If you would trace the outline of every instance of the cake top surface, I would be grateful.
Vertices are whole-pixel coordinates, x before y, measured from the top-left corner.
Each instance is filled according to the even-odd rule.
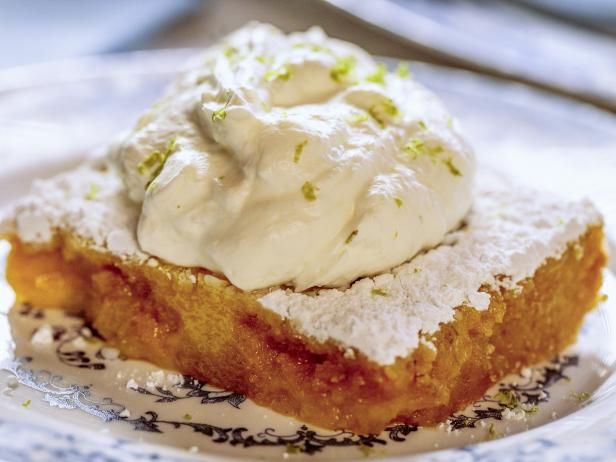
[[[515,288],[520,281],[532,275],[547,258],[560,256],[568,244],[581,236],[590,224],[601,223],[601,216],[589,201],[569,202],[555,196],[517,187],[505,177],[480,169],[472,209],[460,229],[450,232],[440,245],[381,275],[359,279],[348,287],[299,293],[289,289],[275,288],[259,296],[259,302],[266,308],[289,320],[299,331],[321,342],[332,340],[345,349],[355,349],[380,365],[391,364],[398,357],[405,357],[420,344],[420,333],[436,332],[440,323],[452,321],[457,306],[468,305],[480,310],[488,309],[490,295],[479,291],[481,286]],[[52,239],[56,230],[63,230],[89,242],[94,249],[110,253],[119,258],[144,262],[153,257],[139,248],[136,238],[138,207],[129,199],[117,173],[106,158],[90,160],[76,169],[47,180],[36,181],[30,193],[2,214],[0,234],[15,234],[23,242],[46,243]]]
[[[142,249],[175,265],[203,267],[224,275],[237,287],[249,291],[283,284],[303,291],[311,287],[340,287],[362,276],[380,273],[439,243],[447,232],[457,227],[471,206],[471,192],[475,169],[475,155],[436,96],[413,78],[403,64],[393,71],[353,44],[330,38],[319,28],[287,35],[270,25],[252,23],[227,36],[188,65],[188,69],[177,77],[161,100],[150,108],[112,153],[131,199],[140,205],[137,239]]]

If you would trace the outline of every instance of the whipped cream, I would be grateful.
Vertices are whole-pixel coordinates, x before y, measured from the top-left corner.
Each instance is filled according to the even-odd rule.
[[[246,291],[285,284],[300,291],[313,286],[337,287],[348,284],[361,276],[379,274],[408,260],[422,250],[439,244],[447,232],[458,226],[470,208],[475,162],[473,153],[453,127],[452,120],[436,97],[408,76],[405,68],[390,73],[363,50],[348,43],[329,38],[319,29],[287,35],[268,25],[250,24],[206,51],[198,63],[176,81],[162,101],[142,116],[135,129],[111,152],[131,199],[142,206],[136,235],[142,250],[177,265],[203,267],[223,274],[236,286]]]

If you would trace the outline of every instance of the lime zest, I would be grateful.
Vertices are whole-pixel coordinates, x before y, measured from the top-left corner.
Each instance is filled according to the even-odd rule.
[[[385,128],[385,122],[381,117],[376,110],[376,106],[373,106],[368,109],[368,113],[379,126],[381,128]]]
[[[411,156],[411,160],[415,160],[421,156],[429,156],[434,164],[438,160],[437,155],[444,152],[444,148],[440,145],[432,146],[428,146],[422,138],[411,138],[407,144],[403,146],[402,150]],[[439,159],[453,176],[462,176],[462,172],[460,170],[454,163],[452,157],[448,157],[447,159]]]
[[[391,98],[384,97],[380,102],[372,105],[368,110],[368,113],[382,129],[383,127],[384,129],[387,118],[392,118],[398,116],[400,112],[399,110]]]
[[[417,159],[421,155],[426,153],[426,146],[424,140],[417,138],[411,138],[406,145],[403,146],[403,151],[412,156],[413,160]]]
[[[231,46],[227,46],[224,50],[223,54],[227,59],[231,59],[238,54],[239,50],[235,47]]]
[[[374,287],[376,288],[372,288],[371,293],[372,296],[387,296],[388,294],[386,290],[385,289]]]
[[[351,114],[347,119],[349,123],[354,124],[358,124],[369,120],[370,116],[366,113],[362,112],[356,112],[358,113]]]
[[[316,194],[318,190],[318,188],[313,185],[310,181],[305,181],[301,188],[301,191],[304,197],[307,201],[312,202],[316,200],[317,199]]]
[[[401,208],[403,205],[404,204],[402,199],[398,197],[396,197],[395,196],[394,201],[398,208]]]
[[[355,68],[357,59],[352,55],[348,55],[346,56],[337,58],[336,62],[330,71],[330,77],[338,83],[344,83],[348,78]]]
[[[356,229],[349,234],[345,240],[345,244],[350,244],[358,233],[358,230]]]
[[[523,409],[526,414],[531,415],[536,414],[539,410],[539,406],[537,405],[531,405],[529,406],[523,406]]]
[[[137,165],[137,170],[139,174],[143,175],[149,170],[157,165],[162,162],[163,156],[160,151],[156,150],[150,154],[143,160]]]
[[[295,146],[294,156],[293,159],[294,163],[298,163],[300,161],[302,153],[304,149],[308,142],[308,140],[304,140],[303,142],[299,143]]]
[[[278,80],[287,81],[292,77],[292,72],[291,68],[288,64],[284,64],[276,69],[270,69],[264,74],[263,79],[267,82],[272,82]]]
[[[588,400],[591,396],[590,392],[583,391],[581,392],[575,392],[571,393],[571,397],[576,400],[580,402],[584,402]]]
[[[22,407],[26,409],[31,405],[32,401],[33,400],[29,399],[25,401],[21,404]]]
[[[410,77],[411,73],[409,68],[409,64],[406,62],[399,62],[399,63],[395,71],[396,74],[400,77],[406,79]]]
[[[443,161],[443,162],[453,176],[462,176],[461,172],[453,162],[452,158],[450,157],[444,160]]]
[[[141,175],[151,171],[150,178],[146,185],[146,189],[152,184],[154,180],[161,172],[167,160],[175,151],[177,147],[176,138],[172,138],[168,143],[165,151],[163,152],[157,150],[153,152],[141,162],[138,164],[137,169]]]
[[[494,400],[495,400],[502,406],[506,407],[510,409],[514,409],[518,407],[520,403],[519,399],[517,395],[514,391],[510,390],[501,390],[494,396]]]
[[[100,191],[100,187],[96,184],[95,183],[91,183],[88,190],[85,194],[84,196],[85,200],[91,201],[94,200]]]
[[[374,83],[382,85],[385,85],[385,77],[387,73],[387,69],[386,65],[382,63],[378,63],[375,71],[371,74],[367,76],[365,80],[368,82]]]
[[[223,106],[216,110],[212,112],[212,114],[211,118],[212,122],[222,121],[226,118],[227,114],[227,108],[231,101],[233,95],[229,91],[226,102],[223,105]]]
[[[285,454],[298,454],[303,452],[302,448],[301,447],[291,443],[287,443],[285,447]]]
[[[369,458],[374,454],[375,450],[375,448],[371,446],[369,446],[365,444],[360,444],[357,448],[359,452],[361,452],[364,458]]]
[[[497,439],[502,437],[503,435],[497,432],[493,423],[492,422],[488,428],[488,439],[491,440]]]

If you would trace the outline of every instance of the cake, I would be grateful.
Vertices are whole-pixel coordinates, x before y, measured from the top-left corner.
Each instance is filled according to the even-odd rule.
[[[249,25],[206,53],[203,67],[187,71],[166,97],[140,120],[134,130],[105,154],[51,179],[36,181],[30,193],[2,213],[0,236],[11,243],[6,275],[19,301],[80,314],[109,343],[130,358],[140,358],[243,394],[264,406],[321,427],[375,434],[394,421],[433,426],[476,399],[505,375],[555,355],[574,341],[585,314],[597,303],[605,257],[601,216],[589,201],[573,202],[517,186],[514,182],[479,166],[476,177],[474,157],[441,104],[400,68],[396,77],[351,45],[329,40],[318,30],[287,37],[269,26]],[[271,91],[264,100],[261,87],[233,86],[250,74],[249,58],[265,66],[259,72]],[[392,93],[361,111],[340,114],[338,108],[355,107],[393,87]],[[187,110],[196,93],[200,99],[198,110]],[[309,86],[325,76],[321,86],[322,94]],[[276,58],[283,48],[290,50],[282,63]],[[284,86],[295,79],[301,83],[291,91]],[[233,91],[220,85],[227,78]]]

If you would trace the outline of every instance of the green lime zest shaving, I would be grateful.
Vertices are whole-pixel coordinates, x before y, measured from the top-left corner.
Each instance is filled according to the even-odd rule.
[[[296,164],[297,163],[299,162],[303,151],[308,142],[308,140],[304,140],[303,142],[297,144],[295,147],[294,155],[293,160]]]
[[[287,81],[291,78],[292,74],[291,67],[287,64],[283,64],[283,65],[275,69],[268,70],[263,77],[265,81],[270,82],[276,81],[278,80]]]
[[[373,288],[371,291],[371,295],[374,296],[387,296],[387,291],[381,288]]]
[[[379,63],[376,70],[371,74],[366,77],[366,81],[383,85],[385,84],[385,77],[387,73],[387,68],[385,64]]]
[[[89,190],[85,193],[84,198],[89,201],[94,200],[100,191],[100,187],[97,184],[93,183],[89,185]]]
[[[28,408],[31,404],[33,402],[29,399],[25,401],[20,405],[24,408]]]
[[[506,407],[510,409],[514,409],[518,407],[520,403],[519,399],[517,395],[514,391],[510,390],[500,390],[493,398],[501,405]]]
[[[455,166],[451,157],[447,158],[447,159],[443,160],[443,162],[453,176],[462,176],[462,174],[460,170]]]
[[[584,391],[582,392],[577,392],[571,393],[571,397],[576,400],[580,402],[584,402],[588,400],[591,396],[591,393]]]
[[[239,51],[238,49],[232,46],[227,46],[224,50],[224,56],[228,59],[230,59],[237,55]]]
[[[287,443],[285,447],[285,453],[288,454],[298,454],[303,452],[302,448],[301,447],[291,443]]]
[[[383,127],[384,129],[387,118],[391,118],[395,117],[399,115],[399,111],[397,107],[391,98],[384,98],[378,103],[373,105],[368,109],[368,113],[382,129]]]
[[[175,151],[177,146],[175,138],[172,138],[168,143],[165,151],[163,152],[157,150],[153,152],[141,162],[138,164],[137,169],[140,174],[143,175],[150,171],[150,179],[146,185],[146,189],[151,185],[155,178],[159,175],[168,159]]]
[[[427,128],[427,126],[425,122],[426,121],[420,120],[417,123],[417,124],[421,130],[426,130]]]
[[[498,433],[495,428],[494,424],[492,422],[488,428],[488,439],[491,440],[497,439],[502,437],[502,434]]]
[[[439,160],[443,163],[450,173],[454,176],[462,176],[462,173],[454,163],[451,157],[445,159],[438,159],[437,155],[443,153],[444,149],[441,145],[431,146],[427,145],[423,139],[417,138],[411,138],[407,144],[403,146],[402,150],[411,156],[412,160],[416,160],[420,156],[429,156],[434,164]]]
[[[379,126],[381,128],[385,128],[385,123],[384,119],[380,116],[376,110],[376,106],[373,106],[368,109],[369,116],[370,115]]]
[[[304,197],[307,201],[312,202],[316,200],[317,199],[316,194],[318,190],[318,188],[313,185],[310,181],[306,181],[301,187],[301,191]]]
[[[363,457],[368,458],[369,458],[374,454],[375,450],[375,448],[371,446],[369,446],[365,444],[360,444],[357,449],[362,453]]]
[[[358,233],[358,230],[356,229],[349,234],[345,240],[345,244],[348,244],[352,242],[355,237]]]
[[[403,151],[411,155],[413,159],[417,159],[421,154],[427,154],[426,147],[424,140],[417,138],[411,138],[407,144],[403,146]]]
[[[409,78],[411,74],[409,67],[409,64],[405,62],[399,62],[399,63],[395,71],[398,76],[402,78]]]
[[[348,78],[353,71],[356,65],[356,59],[353,55],[349,55],[344,57],[339,57],[330,71],[330,77],[335,81],[339,83],[344,83]]]
[[[347,119],[348,122],[352,124],[358,124],[366,121],[369,120],[369,115],[366,113],[360,112],[356,112],[358,113],[351,114]]]
[[[231,100],[233,95],[229,92],[228,95],[227,99],[223,106],[216,110],[212,112],[212,114],[211,118],[212,122],[222,121],[226,118],[227,114],[227,108],[230,103]]]
[[[403,205],[403,200],[400,198],[395,196],[394,201],[398,208],[401,208]]]
[[[539,406],[537,405],[526,405],[528,406],[523,406],[523,411],[524,409],[525,413],[530,415],[535,414],[539,411]]]

